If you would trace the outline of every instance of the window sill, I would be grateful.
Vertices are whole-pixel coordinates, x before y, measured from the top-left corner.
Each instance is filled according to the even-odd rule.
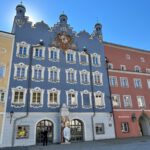
[[[57,108],[61,106],[58,104],[48,104],[48,107],[51,108]]]
[[[25,55],[17,54],[16,57],[23,58],[28,58],[29,56],[30,55]]]
[[[16,108],[20,108],[25,106],[25,104],[23,103],[11,103],[11,106]]]
[[[36,103],[33,103],[29,105],[31,106],[29,107],[38,108],[43,106],[43,104]]]

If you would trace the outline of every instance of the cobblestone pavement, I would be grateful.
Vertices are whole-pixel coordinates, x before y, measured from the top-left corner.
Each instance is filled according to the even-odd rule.
[[[0,148],[0,150],[150,150],[150,136],[148,137],[135,138],[121,139],[103,140],[97,141],[83,142],[67,144],[53,144],[46,146],[34,146],[22,147],[4,148]]]

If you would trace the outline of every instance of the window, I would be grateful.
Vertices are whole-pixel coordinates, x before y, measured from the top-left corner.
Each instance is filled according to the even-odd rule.
[[[112,63],[108,63],[108,69],[113,69],[113,64]]]
[[[93,72],[93,81],[95,85],[102,85],[103,83],[102,77],[102,73],[101,73],[97,71],[95,72]]]
[[[34,65],[36,66],[32,66],[32,80],[35,81],[39,82],[40,81],[44,81],[44,75],[45,67],[44,67],[40,65]]]
[[[79,55],[79,60],[80,64],[84,65],[88,65],[89,64],[88,59],[88,55],[84,52],[80,52]]]
[[[60,52],[60,50],[54,47],[51,47],[47,50],[49,50],[49,60],[56,62],[58,62],[60,58],[59,54]]]
[[[28,66],[23,63],[18,63],[20,64],[14,64],[14,69],[15,67],[14,74],[14,79],[17,80],[26,80],[27,78],[27,74]]]
[[[112,99],[113,107],[121,107],[120,98],[120,96],[118,95],[114,95],[114,93],[111,97]]]
[[[142,57],[140,57],[140,60],[141,62],[145,62],[145,59]]]
[[[150,73],[150,69],[148,68],[146,68],[146,73]]]
[[[110,86],[115,87],[119,86],[118,85],[117,81],[117,77],[113,76],[111,76],[109,77],[110,85]]]
[[[66,70],[66,82],[69,83],[76,83],[77,81],[77,74],[76,76],[77,72],[77,71],[71,68],[67,69]]]
[[[141,79],[134,79],[134,84],[135,88],[142,88],[142,86]]]
[[[123,71],[127,70],[126,69],[126,66],[124,65],[120,65],[120,69]]]
[[[3,66],[0,66],[0,78],[3,78],[5,75],[5,66],[1,65]]]
[[[36,88],[30,90],[30,106],[33,107],[42,107],[43,105],[43,100],[44,90],[39,88],[40,87],[36,87]]]
[[[122,122],[121,125],[121,131],[124,133],[129,132],[129,126],[128,122]]]
[[[141,108],[142,108],[146,107],[145,102],[144,96],[137,96],[138,107]]]
[[[76,52],[73,50],[67,50],[66,53],[66,62],[68,63],[72,63],[70,64],[74,63],[72,64],[76,63]]]
[[[19,86],[15,88],[12,88],[12,102],[11,103],[12,107],[24,107],[25,105],[25,101],[26,97],[27,89],[24,88],[20,86]]]
[[[135,72],[141,72],[141,68],[139,66],[135,66],[134,69]]]
[[[126,54],[126,59],[128,60],[132,59],[131,58],[129,54]]]
[[[16,56],[22,58],[28,58],[29,56],[29,54],[30,44],[28,44],[25,42],[19,42],[21,43],[17,43],[17,49]]]
[[[83,108],[87,108],[87,109],[92,107],[91,94],[91,92],[89,92],[86,90],[82,91],[81,92],[82,106]]]
[[[5,100],[5,91],[0,89],[0,102],[4,102]]]
[[[75,92],[73,89],[68,90],[70,91],[66,91],[67,99],[67,105],[71,107],[77,107],[78,103],[77,96],[78,98],[78,94],[76,90]]]
[[[29,126],[27,125],[19,125],[18,127],[17,125],[17,130],[16,139],[20,139],[29,138]]]
[[[89,85],[90,83],[90,72],[86,70],[81,70],[83,71],[79,71],[80,75],[80,83],[85,85]]]
[[[104,134],[105,132],[104,127],[104,123],[96,123],[95,126],[96,134]]]
[[[47,90],[48,98],[48,107],[59,107],[60,103],[60,91],[54,88],[53,89]]]
[[[37,60],[44,60],[45,56],[45,47],[44,47],[37,46],[33,48],[33,58]]]
[[[95,53],[91,55],[92,61],[92,65],[95,66],[100,66],[100,55],[99,55]]]
[[[126,77],[120,77],[120,81],[121,87],[128,88],[129,87],[128,82],[128,78]]]
[[[94,93],[95,101],[95,105],[97,108],[101,108],[105,107],[104,95],[105,94],[99,91],[98,91]]]
[[[54,82],[55,83],[60,81],[60,69],[54,66],[53,67],[49,67],[48,70],[48,81],[50,82]]]
[[[132,103],[131,96],[127,95],[124,95],[123,97],[124,107],[127,108],[131,108],[132,107]]]
[[[150,79],[147,80],[148,88],[149,90],[150,88]]]

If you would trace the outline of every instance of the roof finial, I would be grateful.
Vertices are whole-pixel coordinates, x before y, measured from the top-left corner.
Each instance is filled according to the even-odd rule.
[[[64,9],[62,12],[63,16],[64,14]]]
[[[21,1],[23,0],[21,0],[20,4],[21,2],[21,6],[23,2]]]

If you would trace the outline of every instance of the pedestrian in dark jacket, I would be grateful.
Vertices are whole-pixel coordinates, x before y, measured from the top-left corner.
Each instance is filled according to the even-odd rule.
[[[47,145],[48,139],[48,133],[47,129],[44,129],[43,134],[43,146],[46,145]]]

